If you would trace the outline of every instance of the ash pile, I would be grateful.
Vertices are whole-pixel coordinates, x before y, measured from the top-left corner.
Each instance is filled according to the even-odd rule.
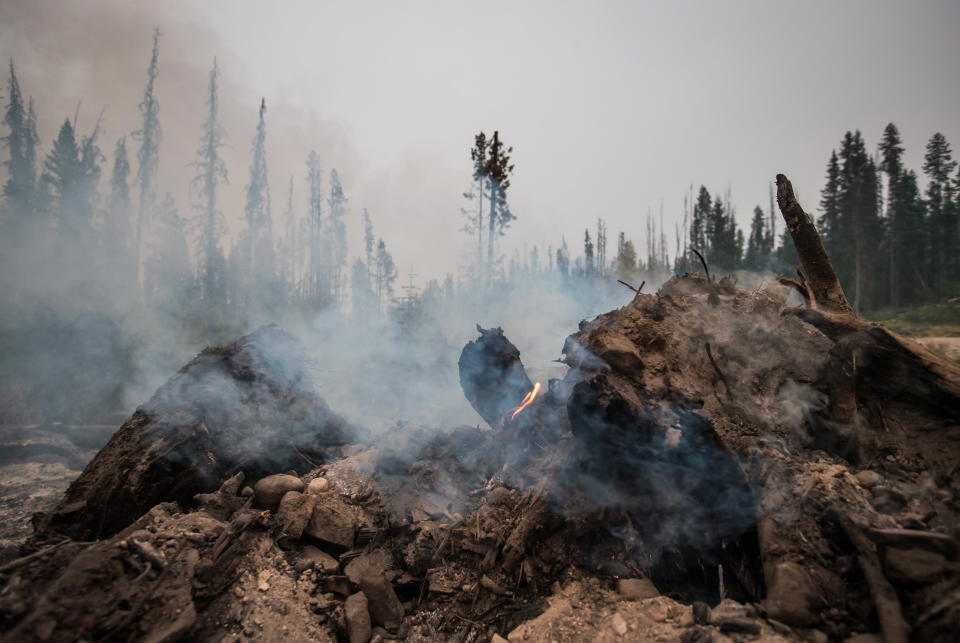
[[[749,291],[699,273],[675,277],[653,294],[638,293],[627,305],[583,324],[561,346],[567,374],[544,382],[530,380],[518,351],[502,329],[481,329],[459,357],[463,393],[488,426],[440,430],[408,424],[376,437],[338,416],[314,391],[296,342],[273,326],[198,356],[127,421],[77,479],[54,511],[35,517],[35,533],[18,559],[1,566],[0,630],[9,641],[135,640],[540,641],[953,641],[960,630],[960,370],[909,340],[855,316],[805,240],[798,207],[784,178],[777,194],[808,277]],[[805,305],[794,306],[791,288],[804,293]]]

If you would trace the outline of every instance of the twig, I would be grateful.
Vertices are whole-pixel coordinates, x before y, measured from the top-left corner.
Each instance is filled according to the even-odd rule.
[[[711,363],[718,376],[724,385],[728,396],[731,396],[731,388],[725,376],[719,367],[713,355],[711,347],[708,341],[705,346],[706,348],[706,352]]]
[[[835,505],[829,509],[832,518],[841,526],[856,549],[858,561],[863,572],[880,622],[884,643],[908,643],[908,628],[903,618],[899,599],[893,587],[883,574],[875,547],[860,528]]]
[[[485,626],[477,622],[467,618],[455,612],[452,614],[457,618],[479,630],[484,631],[486,630]]]
[[[691,250],[699,259],[704,269],[708,281],[712,281],[706,260],[700,252],[691,246]]]
[[[0,567],[0,574],[43,556],[69,541],[69,539],[63,539],[53,544],[22,557],[9,562],[1,566]]]
[[[637,294],[640,294],[645,284],[645,281],[641,282],[641,284],[637,289],[628,283],[622,280],[618,279],[617,278],[617,282],[621,284]]]

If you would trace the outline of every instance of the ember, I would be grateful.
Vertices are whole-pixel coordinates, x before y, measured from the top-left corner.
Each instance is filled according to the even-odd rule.
[[[511,420],[516,418],[520,413],[532,404],[539,394],[541,388],[541,384],[538,380],[534,385],[533,389],[524,397],[521,403],[512,413],[510,417]]]

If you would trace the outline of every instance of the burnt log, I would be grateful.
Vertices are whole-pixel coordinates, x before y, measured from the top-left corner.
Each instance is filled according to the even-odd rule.
[[[114,535],[158,503],[171,501],[190,507],[196,494],[215,491],[222,480],[242,471],[248,479],[292,469],[304,473],[324,460],[326,449],[349,442],[358,430],[328,408],[312,388],[299,342],[272,324],[227,345],[205,349],[170,380],[120,428],[71,485],[60,503],[52,512],[35,517],[35,542],[63,535],[79,540],[94,540]]]
[[[807,278],[807,285],[816,305],[826,310],[841,313],[853,313],[812,219],[802,208],[796,198],[791,182],[782,174],[778,174],[776,178],[777,190],[777,201],[793,241]]]
[[[482,329],[478,324],[479,338],[465,345],[458,362],[460,383],[467,399],[480,416],[494,429],[500,428],[504,414],[520,405],[525,395],[534,387],[521,362],[519,349],[508,340],[501,328]]]

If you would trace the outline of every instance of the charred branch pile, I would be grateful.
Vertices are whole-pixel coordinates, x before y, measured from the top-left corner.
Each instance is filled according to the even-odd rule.
[[[960,371],[913,342],[852,315],[815,231],[782,175],[777,197],[803,262],[805,308],[790,306],[790,290],[776,282],[752,292],[698,273],[673,278],[654,294],[638,293],[628,305],[584,323],[562,346],[567,375],[549,382],[531,383],[516,348],[500,329],[483,330],[460,354],[460,377],[465,396],[489,426],[444,431],[408,425],[371,440],[330,411],[310,388],[294,341],[273,328],[199,355],[127,422],[87,468],[54,513],[40,518],[22,557],[1,567],[0,626],[6,640],[423,640],[487,641],[505,634],[512,640],[840,640],[871,633],[886,641],[952,641],[960,627]]]

